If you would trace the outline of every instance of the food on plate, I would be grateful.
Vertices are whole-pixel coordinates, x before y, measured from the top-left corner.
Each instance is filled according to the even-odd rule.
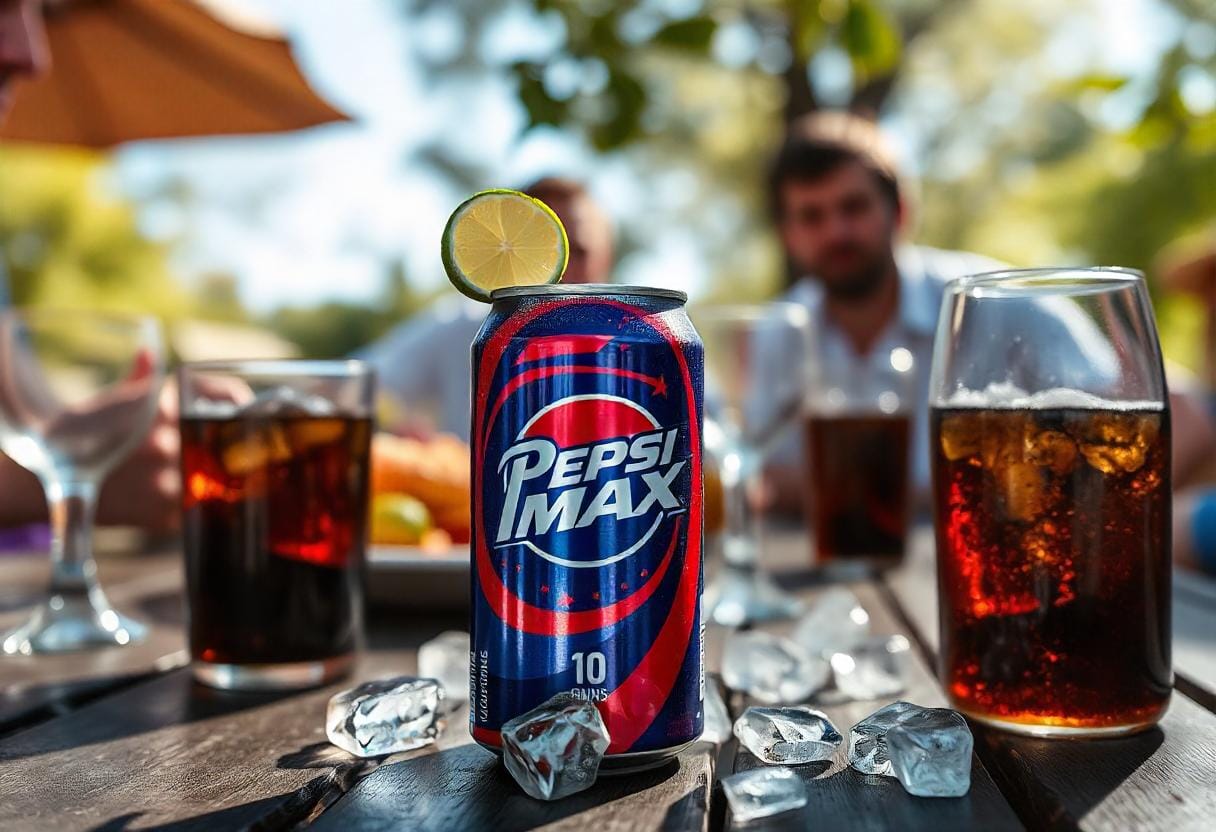
[[[423,535],[431,529],[431,516],[425,505],[417,499],[406,494],[377,494],[373,499],[371,515],[370,532],[372,540],[379,543],[413,545],[417,545],[421,542]]]
[[[371,539],[373,543],[418,545],[431,550],[444,550],[454,543],[467,543],[469,539],[470,511],[470,450],[466,444],[453,436],[442,434],[426,440],[407,438],[381,433],[374,437],[372,447],[372,475],[373,509]],[[425,522],[418,524],[406,523],[396,512],[409,505],[400,498],[414,501],[427,512]],[[377,525],[377,506],[385,506],[385,514]],[[418,518],[417,513],[409,513],[410,518]]]

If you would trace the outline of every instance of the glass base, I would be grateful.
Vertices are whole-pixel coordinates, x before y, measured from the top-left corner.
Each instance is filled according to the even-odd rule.
[[[147,636],[147,626],[117,612],[111,608],[100,591],[95,591],[92,596],[54,595],[41,603],[24,624],[0,635],[0,653],[13,656],[68,652],[106,646],[123,646],[142,641]]]
[[[703,603],[706,617],[721,625],[734,627],[748,623],[793,618],[802,613],[802,604],[798,599],[777,587],[767,576],[752,568],[739,568],[728,565],[723,567],[710,586],[706,588]]]
[[[355,660],[354,653],[314,661],[283,663],[249,664],[233,664],[213,663],[195,660],[191,666],[193,676],[199,682],[211,687],[227,690],[264,691],[296,690],[320,686],[349,674],[353,668]]]
[[[1028,736],[1051,739],[1071,738],[1076,739],[1111,738],[1133,735],[1150,730],[1156,726],[1164,712],[1164,707],[1161,714],[1147,721],[1115,726],[1071,726],[1007,721],[987,715],[980,715],[964,710],[960,710],[968,719],[1002,731]]]

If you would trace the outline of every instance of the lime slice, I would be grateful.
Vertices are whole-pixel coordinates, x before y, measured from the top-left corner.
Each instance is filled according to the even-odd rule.
[[[553,284],[560,280],[568,262],[568,239],[560,220],[550,208],[539,200],[512,190],[490,190],[475,194],[459,206],[449,219],[442,238],[442,259],[449,279],[460,292],[474,299],[489,302],[492,290],[509,286]]]

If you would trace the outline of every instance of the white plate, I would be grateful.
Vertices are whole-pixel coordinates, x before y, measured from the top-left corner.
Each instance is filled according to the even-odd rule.
[[[470,589],[469,552],[468,545],[458,545],[441,554],[414,546],[371,544],[368,548],[368,573],[366,590],[369,603],[383,606],[390,605],[417,610],[448,611],[467,609]]]

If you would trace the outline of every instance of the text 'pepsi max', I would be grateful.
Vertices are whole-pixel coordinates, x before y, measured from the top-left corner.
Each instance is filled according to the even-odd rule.
[[[483,745],[498,749],[501,725],[563,691],[597,703],[611,738],[605,767],[629,768],[663,760],[700,736],[703,727],[704,659],[700,609],[702,586],[702,449],[703,347],[683,308],[686,296],[676,291],[620,286],[511,287],[493,292],[493,306],[473,346],[472,578],[470,719],[472,736]]]

